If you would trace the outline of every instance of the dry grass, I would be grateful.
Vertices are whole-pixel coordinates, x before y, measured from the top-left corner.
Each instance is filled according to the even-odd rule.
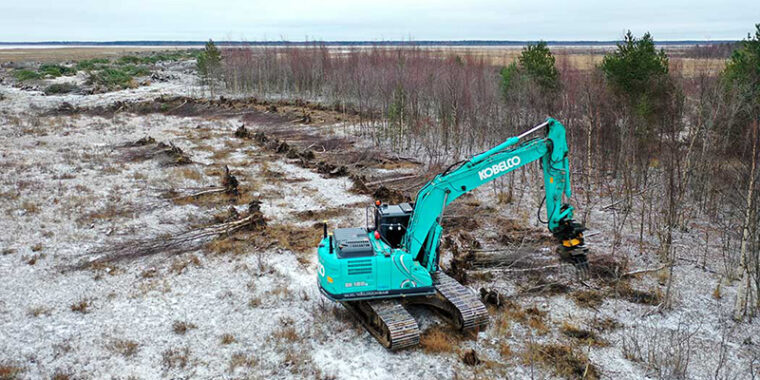
[[[509,359],[513,357],[514,353],[511,347],[508,343],[502,341],[499,345],[499,353],[502,359]]]
[[[557,343],[551,344],[536,344],[532,343],[528,345],[528,349],[523,355],[523,363],[529,365],[533,363],[537,363],[546,369],[552,371],[557,376],[569,379],[599,379],[600,375],[597,369],[589,360],[585,354],[566,345]]]
[[[230,253],[238,255],[246,252],[251,246],[251,242],[246,239],[243,239],[236,236],[221,236],[209,242],[205,245],[205,251],[216,254],[226,254]]]
[[[357,208],[363,206],[367,205],[365,203],[349,205],[333,208],[323,208],[312,210],[307,210],[294,213],[296,218],[301,221],[308,221],[321,222],[325,220],[331,220],[348,214]]]
[[[712,297],[717,300],[720,300],[722,297],[721,284],[721,280],[719,280],[712,294]]]
[[[199,181],[203,178],[203,174],[199,170],[195,168],[185,167],[181,167],[179,168],[174,168],[173,170],[175,179],[177,177],[188,179],[195,181]]]
[[[234,372],[237,368],[241,367],[248,368],[252,368],[257,367],[258,361],[255,355],[249,355],[242,353],[236,353],[232,355],[232,356],[229,362],[229,372]]]
[[[179,274],[183,273],[190,265],[197,267],[201,267],[202,265],[199,258],[195,255],[191,255],[186,258],[181,258],[175,259],[172,263],[170,267],[170,273]]]
[[[232,334],[226,333],[222,335],[220,339],[220,343],[223,345],[228,345],[236,342],[236,341],[235,337]]]
[[[434,326],[423,333],[420,337],[420,345],[424,351],[431,353],[436,353],[451,352],[455,350],[455,343],[456,343],[452,337],[452,331],[447,331],[438,326]]]
[[[81,226],[88,225],[99,220],[112,220],[118,217],[127,217],[133,214],[133,210],[129,207],[124,207],[124,205],[114,201],[109,201],[105,206],[95,211],[86,214],[76,220],[77,224]]]
[[[603,304],[605,298],[603,293],[599,291],[595,290],[583,290],[581,291],[577,291],[570,294],[571,297],[575,302],[578,306],[592,308],[597,308]]]
[[[312,251],[318,244],[322,238],[321,231],[317,229],[308,228],[292,225],[281,224],[277,225],[272,225],[267,227],[266,234],[270,239],[277,242],[279,246],[285,249],[298,252]]]
[[[544,335],[548,333],[550,329],[545,323],[546,311],[542,311],[534,306],[530,307],[525,309],[525,312],[527,316],[527,324],[530,328],[534,329],[536,333],[540,335]]]
[[[246,188],[240,187],[239,190],[239,195],[233,195],[222,192],[205,194],[198,196],[178,196],[175,194],[169,194],[173,203],[181,206],[191,204],[201,207],[212,208],[217,208],[224,205],[246,205],[255,199],[253,196],[254,189],[248,184]]]
[[[197,327],[195,324],[183,321],[176,321],[172,324],[172,328],[175,334],[180,335],[185,335],[188,331],[192,329],[196,329]]]
[[[185,47],[148,46],[132,47],[60,47],[40,49],[38,48],[22,48],[4,49],[0,50],[0,62],[16,62],[27,61],[56,62],[97,58],[115,58],[127,54],[179,50],[185,50]]]
[[[3,363],[0,363],[0,380],[14,380],[20,378],[21,373],[23,373],[24,369],[15,365]]]
[[[662,292],[658,287],[654,287],[649,290],[645,291],[635,289],[627,282],[620,282],[611,294],[630,302],[634,303],[657,306],[662,302],[664,296]]]
[[[278,341],[283,341],[292,343],[301,339],[296,329],[293,326],[285,325],[279,328],[272,333],[271,337]]]
[[[511,336],[512,332],[512,324],[508,313],[498,313],[495,317],[493,321],[493,326],[496,332],[496,335],[500,337],[507,337]]]
[[[50,316],[52,313],[52,309],[45,306],[36,306],[29,309],[27,314],[30,316],[36,317],[45,316]]]
[[[123,339],[115,339],[107,345],[108,349],[114,353],[119,354],[127,358],[134,356],[138,352],[139,348],[139,344],[135,341]]]
[[[249,300],[248,305],[251,308],[256,308],[260,307],[262,302],[261,299],[257,297],[254,297]]]
[[[190,349],[186,347],[182,348],[173,348],[165,350],[162,354],[162,362],[164,367],[168,369],[179,368],[185,368],[189,361]]]
[[[105,274],[112,276],[125,272],[120,268],[114,265],[100,262],[94,262],[87,268],[95,273],[94,280],[100,280],[103,276]]]
[[[21,205],[21,209],[25,210],[27,213],[31,214],[35,214],[39,212],[40,210],[39,206],[34,202],[26,200],[24,201],[23,201]]]
[[[592,319],[589,323],[590,327],[595,330],[601,332],[607,332],[615,330],[623,327],[623,324],[618,321],[614,319],[609,317],[603,318],[596,318]]]
[[[592,345],[597,347],[601,347],[608,346],[609,342],[606,341],[597,336],[597,334],[590,330],[583,329],[569,322],[565,321],[562,325],[560,329],[563,335],[583,342],[587,345]]]
[[[70,373],[57,370],[50,379],[55,380],[69,380],[73,378],[73,377]]]
[[[80,313],[85,314],[89,312],[92,305],[92,301],[88,298],[83,298],[71,305],[70,308],[71,311]]]

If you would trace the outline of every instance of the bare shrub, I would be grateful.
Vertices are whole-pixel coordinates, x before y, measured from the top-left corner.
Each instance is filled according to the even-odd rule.
[[[692,339],[701,326],[693,328],[687,323],[680,320],[678,326],[674,329],[662,329],[651,326],[634,326],[627,329],[622,335],[622,348],[624,357],[629,360],[642,363],[656,376],[660,378],[681,379],[689,378],[689,367],[692,351]]]

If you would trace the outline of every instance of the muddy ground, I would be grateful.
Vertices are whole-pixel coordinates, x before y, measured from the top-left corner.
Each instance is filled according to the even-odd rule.
[[[673,378],[750,378],[757,369],[757,322],[739,325],[728,319],[735,284],[720,279],[720,241],[704,247],[686,231],[676,238],[682,260],[673,268],[673,307],[666,310],[661,307],[669,274],[664,270],[632,273],[661,267],[653,239],[641,247],[635,226],[623,226],[621,246],[611,247],[615,212],[601,196],[576,195],[577,208],[589,207],[590,279],[581,282],[572,267],[557,260],[553,240],[535,218],[541,195],[538,167],[474,191],[446,210],[443,267],[488,301],[492,324],[477,336],[462,336],[425,309],[413,309],[424,332],[421,347],[396,353],[386,351],[339,306],[321,297],[316,286],[315,246],[321,235],[320,221],[328,220],[331,228],[365,225],[365,208],[376,199],[396,202],[412,198],[416,190],[436,173],[423,158],[394,154],[372,144],[358,124],[373,116],[304,102],[225,97],[208,100],[189,76],[178,75],[176,80],[107,94],[53,96],[0,86],[0,228],[5,232],[0,239],[0,377],[46,378],[58,375],[73,378],[395,378],[401,374],[423,378]],[[704,251],[704,267],[691,254]],[[695,220],[693,231],[707,224]]]

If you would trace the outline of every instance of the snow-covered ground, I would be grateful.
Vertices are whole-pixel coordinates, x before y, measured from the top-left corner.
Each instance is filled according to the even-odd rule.
[[[586,353],[601,377],[613,379],[675,377],[671,368],[679,363],[687,368],[686,378],[749,379],[758,369],[758,322],[736,324],[727,318],[736,288],[724,279],[718,300],[713,295],[720,279],[718,244],[710,243],[708,272],[687,260],[674,267],[674,301],[672,309],[656,314],[655,307],[609,297],[593,308],[578,306],[570,294],[602,287],[599,283],[579,284],[567,268],[547,274],[546,281],[570,286],[571,293],[522,294],[514,299],[520,308],[546,312],[544,329],[494,308],[490,327],[474,339],[456,338],[451,349],[435,353],[418,348],[395,353],[385,350],[338,306],[324,299],[316,288],[313,252],[294,252],[275,246],[262,250],[251,245],[238,254],[211,253],[201,249],[173,256],[160,254],[88,269],[69,268],[87,258],[92,250],[120,242],[188,230],[227,210],[228,204],[213,206],[176,203],[164,196],[168,190],[218,186],[219,177],[211,174],[225,164],[262,203],[262,211],[271,225],[288,223],[309,230],[314,221],[295,219],[298,213],[345,207],[351,209],[330,221],[333,226],[363,226],[364,209],[355,205],[373,201],[350,191],[352,183],[347,177],[328,178],[231,134],[243,121],[234,118],[117,114],[113,116],[42,116],[64,102],[84,107],[170,95],[200,95],[192,75],[179,73],[176,80],[106,94],[49,96],[5,86],[0,87],[0,210],[0,368],[19,368],[19,378],[48,378],[57,373],[77,378],[288,378],[389,379],[404,376],[426,379],[471,378],[553,378],[557,373],[552,366],[530,360],[531,345],[565,344]],[[161,142],[171,142],[191,155],[192,164],[179,167],[165,166],[153,159],[127,160],[123,145],[148,135]],[[540,188],[527,185],[523,201],[499,206],[491,187],[476,190],[474,198],[484,205],[494,205],[493,216],[516,218],[532,227]],[[590,211],[588,244],[598,254],[611,251],[612,213],[596,205]],[[597,332],[610,345],[598,347],[574,341],[560,333],[563,323],[586,327],[600,320],[616,321],[620,326]],[[490,279],[479,279],[471,286],[497,288],[507,295],[518,295],[526,277],[498,272]],[[629,270],[659,266],[652,254],[639,255],[637,245],[624,243],[615,254],[630,259]],[[696,236],[684,232],[675,238],[680,257],[691,258],[704,250]],[[664,289],[654,273],[630,281],[637,290]],[[438,328],[442,321],[427,312],[420,311],[422,330]],[[483,363],[472,367],[460,359],[467,349],[475,349]],[[623,228],[624,242],[638,241],[634,226]],[[332,128],[337,137],[350,137],[350,128]],[[482,221],[480,232],[486,234],[498,227]],[[286,180],[271,180],[266,172],[281,173]]]

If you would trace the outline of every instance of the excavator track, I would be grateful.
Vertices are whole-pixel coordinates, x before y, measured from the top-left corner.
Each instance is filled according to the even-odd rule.
[[[343,306],[353,314],[364,326],[382,345],[391,350],[398,350],[419,344],[420,334],[418,324],[411,314],[406,310],[398,299],[385,299],[387,300],[342,302]]]
[[[436,284],[437,295],[444,298],[454,309],[453,315],[448,319],[459,322],[454,325],[459,329],[466,332],[472,331],[477,332],[485,328],[489,322],[489,318],[487,310],[485,306],[476,294],[449,276],[439,270],[434,277]]]
[[[424,304],[433,307],[440,315],[446,319],[457,329],[466,333],[477,333],[486,327],[489,321],[489,317],[486,307],[475,293],[441,271],[438,271],[433,275],[435,287],[437,291],[435,295],[431,296],[409,298],[407,302],[418,304]]]

